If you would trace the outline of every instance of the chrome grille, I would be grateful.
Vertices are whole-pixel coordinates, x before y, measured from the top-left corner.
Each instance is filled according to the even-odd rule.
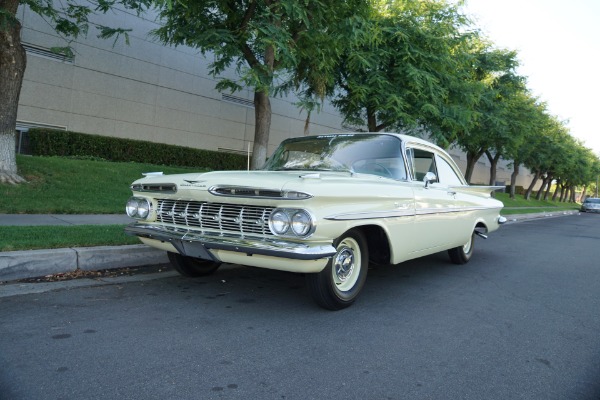
[[[211,229],[226,232],[237,232],[243,234],[256,234],[272,236],[268,223],[268,218],[275,207],[267,207],[191,201],[162,199],[158,199],[157,220],[163,223],[184,226],[198,229]]]

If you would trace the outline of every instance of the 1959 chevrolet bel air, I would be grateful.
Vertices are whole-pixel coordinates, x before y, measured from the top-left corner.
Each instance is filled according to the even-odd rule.
[[[304,273],[309,291],[316,303],[327,309],[336,310],[349,306],[355,301],[365,283],[369,263],[392,264],[446,250],[454,264],[465,264],[473,255],[475,235],[483,237],[507,220],[499,215],[503,204],[490,196],[498,187],[469,186],[451,157],[439,147],[415,137],[390,133],[342,133],[287,139],[280,145],[261,170],[194,173],[174,175],[149,174],[130,185],[133,193],[126,206],[127,214],[138,221],[125,228],[127,233],[139,237],[143,243],[166,251],[174,268],[185,276],[200,276],[214,273],[222,262]]]

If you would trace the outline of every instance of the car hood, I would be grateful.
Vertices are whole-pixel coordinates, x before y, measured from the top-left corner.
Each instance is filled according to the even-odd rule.
[[[245,192],[250,197],[267,197],[271,198],[284,197],[289,191],[298,192],[306,191],[311,193],[324,185],[315,183],[325,181],[331,184],[338,182],[345,182],[349,180],[376,183],[386,183],[393,184],[397,182],[390,179],[369,175],[353,174],[346,172],[280,171],[220,171],[216,172],[180,174],[174,175],[167,175],[149,174],[144,178],[135,181],[132,185],[134,191],[151,192],[172,191],[175,184],[178,196],[197,196],[199,192],[211,189],[211,193],[219,193],[223,195],[234,195],[243,196]]]

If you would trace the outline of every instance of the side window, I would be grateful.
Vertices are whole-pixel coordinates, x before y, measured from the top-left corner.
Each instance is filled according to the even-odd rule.
[[[419,149],[407,149],[407,154],[410,159],[409,161],[413,174],[414,180],[422,181],[428,171],[437,174],[434,154],[430,152]]]
[[[452,167],[446,160],[439,156],[436,156],[436,163],[438,171],[438,181],[443,184],[448,186],[459,185],[463,185],[463,182]]]

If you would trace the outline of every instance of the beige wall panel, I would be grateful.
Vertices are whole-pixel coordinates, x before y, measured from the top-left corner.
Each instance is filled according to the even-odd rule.
[[[110,136],[116,136],[115,128],[116,120],[91,116],[90,115],[70,114],[68,118],[69,120],[68,129],[73,131],[94,134]]]
[[[22,104],[20,104],[17,115],[17,120],[21,122],[26,122],[44,124],[55,126],[66,127],[70,129],[69,125],[70,113],[49,109],[45,105],[43,108],[30,106]]]
[[[75,78],[74,76],[76,68],[72,64],[63,62],[49,60],[43,57],[30,54],[27,54],[27,66],[25,73],[24,80],[39,83],[45,83],[68,88],[72,87],[73,82]]]
[[[123,121],[133,123],[151,126],[155,126],[155,113],[156,107],[151,104],[147,104],[139,102],[134,102],[118,99],[111,99],[115,107],[115,111],[114,118],[119,121]]]
[[[116,83],[114,89],[111,94],[111,97],[134,102],[140,102],[150,104],[155,104],[158,88],[157,86],[120,77],[111,77],[103,74],[99,81],[110,80],[114,81]]]
[[[191,84],[192,92],[200,95],[204,97],[212,98],[220,102],[223,95],[215,89],[216,81],[210,77],[204,76],[196,76]]]
[[[130,45],[123,48],[124,56],[128,58],[146,62],[156,65],[162,65],[161,59],[162,59],[161,53],[162,47],[160,44],[150,42],[142,38],[130,34]]]
[[[153,139],[156,135],[156,127],[149,125],[143,124],[139,124],[126,121],[115,121],[115,132],[114,136],[145,141],[160,142]]]
[[[245,124],[250,110],[253,115],[254,113],[254,109],[240,105],[229,103],[225,101],[220,101],[220,109],[217,115],[222,119],[228,121],[234,122],[240,124]]]
[[[161,67],[156,64],[132,58],[127,58],[125,62],[121,63],[118,75],[124,78],[154,85],[158,85],[158,73]]]
[[[174,130],[189,132],[191,127],[189,120],[190,113],[182,112],[184,111],[170,109],[161,107],[156,107],[154,117],[154,124],[159,128],[173,129]]]
[[[20,104],[41,108],[47,108],[51,110],[62,111],[69,111],[71,102],[71,90],[66,88],[49,84],[34,82],[28,82],[22,86],[20,98]]]
[[[231,139],[229,140],[241,141],[245,132],[245,124],[237,122],[221,119],[214,125],[214,136]]]
[[[119,89],[123,84],[121,78],[88,69],[87,68],[73,67],[73,83],[71,87],[84,92],[111,97],[115,97],[115,91]]]
[[[123,61],[123,58],[117,56],[117,53],[85,45],[78,44],[77,47],[77,53],[75,59],[75,66],[101,72],[115,76],[119,76],[119,72]]]
[[[158,86],[165,87],[184,92],[192,93],[193,85],[190,84],[194,78],[194,75],[187,73],[168,68],[162,67],[159,71],[158,82]]]
[[[96,117],[108,119],[117,119],[117,113],[120,107],[114,99],[106,96],[90,93],[78,91],[72,91],[72,103],[70,111],[73,115]]]
[[[187,112],[210,116],[218,115],[220,111],[221,103],[220,101],[200,95],[191,93],[178,91],[173,89],[162,87],[156,87],[156,106],[173,109],[178,109]]]

